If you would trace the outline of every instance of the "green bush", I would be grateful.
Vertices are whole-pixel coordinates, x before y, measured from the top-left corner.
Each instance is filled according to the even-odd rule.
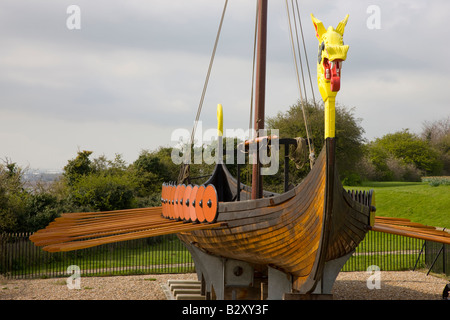
[[[72,186],[70,194],[71,200],[75,205],[89,210],[98,211],[105,211],[125,209],[135,207],[135,202],[134,191],[136,188],[136,184],[132,179],[128,179],[124,176],[120,175],[113,175],[91,174],[81,178]]]
[[[382,181],[420,181],[420,176],[424,174],[441,174],[443,166],[439,153],[434,149],[425,141],[421,139],[416,135],[411,133],[407,130],[403,130],[392,134],[387,134],[367,144],[365,152],[369,160],[374,167],[376,172],[376,176]]]
[[[36,231],[40,229],[44,228],[52,221],[61,213],[60,203],[57,198],[57,197],[49,193],[43,192],[39,192],[30,194],[26,202],[26,212],[27,216],[26,221],[26,230],[22,231]]]
[[[345,176],[346,177],[342,180],[342,184],[345,186],[359,186],[362,184],[362,180],[360,175],[356,173],[350,173]]]
[[[450,185],[450,177],[446,176],[437,176],[435,177],[423,177],[422,180],[424,182],[428,182],[429,185],[435,187],[442,185]]]

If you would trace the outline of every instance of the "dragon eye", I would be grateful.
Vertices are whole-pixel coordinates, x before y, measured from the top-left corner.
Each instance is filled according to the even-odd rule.
[[[325,48],[325,45],[324,40],[319,46],[318,58],[318,62],[320,65],[322,58],[322,52]]]

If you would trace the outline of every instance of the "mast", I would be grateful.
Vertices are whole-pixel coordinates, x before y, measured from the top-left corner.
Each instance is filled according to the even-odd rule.
[[[265,125],[264,121],[265,117],[265,97],[266,75],[266,58],[267,36],[267,14],[268,0],[258,0],[258,8],[257,51],[257,61],[255,95],[255,110],[254,129],[256,132],[256,139],[259,135],[259,130],[264,129]],[[263,189],[262,186],[261,165],[259,159],[259,149],[257,147],[256,158],[253,165],[252,184],[252,199],[256,199],[261,198]]]

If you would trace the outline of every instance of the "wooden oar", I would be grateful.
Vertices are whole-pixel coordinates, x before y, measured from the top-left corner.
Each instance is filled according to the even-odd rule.
[[[78,231],[90,229],[100,229],[104,227],[113,226],[117,225],[122,226],[142,225],[142,224],[159,222],[165,220],[160,217],[134,217],[129,219],[109,220],[109,219],[96,222],[89,223],[83,224],[71,224],[59,223],[51,224],[45,229],[38,232],[42,234],[54,232],[55,230],[59,232],[65,231],[76,230]]]
[[[174,233],[185,232],[196,230],[214,228],[225,225],[223,223],[207,224],[200,224],[188,223],[178,220],[170,220],[162,216],[162,207],[152,207],[154,208],[133,209],[112,211],[79,213],[67,213],[56,219],[45,228],[34,233],[30,238],[36,246],[43,246],[45,251],[70,251],[99,245],[109,243]]]
[[[69,241],[77,240],[116,234],[133,232],[137,231],[148,230],[154,228],[159,228],[165,226],[179,224],[183,224],[183,222],[171,221],[164,221],[164,222],[152,224],[153,225],[142,225],[138,227],[130,228],[115,228],[104,231],[95,232],[75,233],[68,235],[65,233],[58,233],[30,238],[36,246],[40,246]]]
[[[374,231],[376,231],[393,234],[415,238],[437,242],[450,244],[450,234],[442,230],[438,230],[434,227],[424,225],[418,223],[414,223],[407,219],[401,218],[380,217],[376,216],[375,219],[375,224],[370,228]]]
[[[37,231],[34,235],[30,237],[32,239],[40,236],[45,234],[49,235],[53,233],[62,233],[60,232],[68,233],[72,230],[76,230],[76,232],[81,232],[85,230],[92,230],[99,229],[105,231],[108,227],[117,226],[125,227],[129,227],[133,225],[142,225],[166,221],[156,212],[152,214],[148,214],[144,216],[139,215],[137,216],[133,215],[127,217],[129,218],[112,219],[108,216],[104,218],[100,217],[95,220],[84,223],[77,223],[77,221],[69,222],[64,220],[55,221],[51,223],[44,229]]]
[[[69,251],[87,248],[101,245],[111,243],[144,238],[176,233],[187,232],[204,229],[209,229],[226,226],[224,223],[204,224],[195,224],[187,223],[189,224],[174,225],[152,229],[152,230],[139,231],[135,232],[104,237],[95,239],[80,241],[67,242],[45,246],[43,249],[50,252]]]
[[[393,234],[409,237],[437,242],[441,243],[450,244],[450,237],[441,236],[429,234],[424,233],[413,230],[406,230],[391,226],[378,224],[379,225],[376,224],[370,228],[374,231],[375,231]]]

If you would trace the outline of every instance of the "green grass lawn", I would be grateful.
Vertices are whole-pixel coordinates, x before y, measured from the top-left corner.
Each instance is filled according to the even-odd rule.
[[[362,186],[344,186],[348,190],[368,190],[373,189],[375,193],[376,216],[381,216],[403,218],[430,226],[450,228],[450,187],[449,183],[436,186],[431,186],[429,182],[364,182]],[[416,266],[416,261],[423,242],[411,238],[398,236],[379,232],[370,232],[357,248],[357,254],[351,257],[344,267],[345,271],[364,271],[369,265],[374,264],[378,266],[383,270],[395,270],[410,269]],[[423,254],[417,264],[417,268],[426,268]]]
[[[420,223],[431,226],[450,228],[450,185],[431,186],[426,182],[364,182],[362,186],[354,187],[344,187],[348,190],[368,190],[373,189],[375,193],[376,216],[381,216],[403,218],[409,219],[414,222]]]

